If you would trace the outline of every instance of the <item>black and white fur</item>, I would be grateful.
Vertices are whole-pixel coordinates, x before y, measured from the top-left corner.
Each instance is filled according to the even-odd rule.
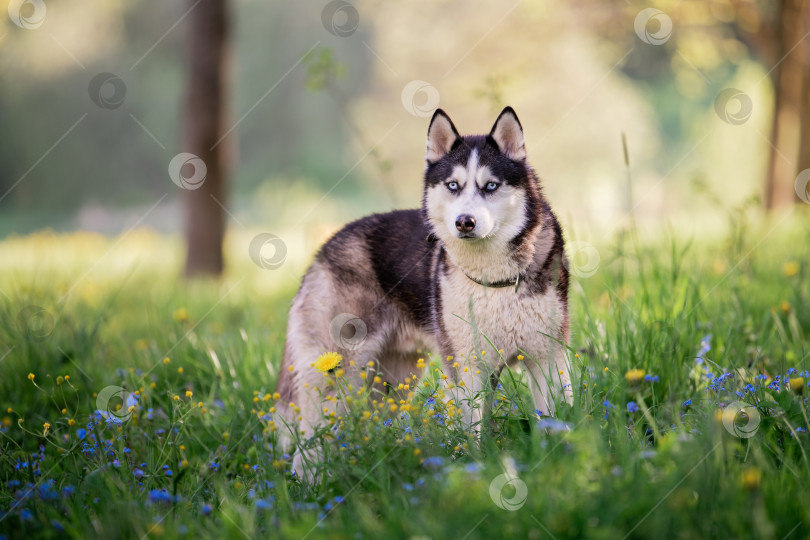
[[[451,387],[446,392],[462,410],[463,420],[478,429],[482,409],[468,398],[479,395],[504,366],[518,364],[518,355],[526,356],[521,364],[529,374],[535,407],[552,416],[555,412],[555,400],[571,401],[570,373],[564,346],[569,341],[568,280],[561,229],[541,191],[538,178],[527,162],[522,125],[510,106],[502,111],[488,135],[461,136],[445,112],[437,109],[429,125],[422,209],[371,215],[347,225],[323,246],[305,276],[291,307],[284,358],[278,388],[283,403],[294,402],[300,409],[300,424],[287,406],[281,408],[286,422],[297,425],[306,438],[323,420],[323,409],[335,410],[335,401],[327,401],[322,375],[310,366],[325,351],[335,351],[343,355],[342,370],[354,388],[372,384],[372,376],[362,381],[361,370],[380,371],[385,383],[395,386],[417,370],[417,359],[428,351],[439,354]],[[335,336],[334,320],[345,321],[347,312],[363,322],[350,323],[354,332],[365,325],[365,335],[361,343]],[[297,452],[293,468],[300,474],[308,474],[305,453]]]

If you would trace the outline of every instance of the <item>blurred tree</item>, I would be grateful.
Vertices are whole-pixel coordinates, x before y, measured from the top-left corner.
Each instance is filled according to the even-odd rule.
[[[657,43],[636,45],[622,70],[630,77],[651,84],[650,101],[662,105],[654,107],[665,131],[674,132],[678,141],[682,139],[683,123],[689,103],[683,102],[677,109],[663,105],[674,97],[666,88],[675,85],[680,93],[692,98],[716,99],[721,88],[715,87],[706,93],[704,87],[718,83],[728,84],[739,64],[747,57],[762,65],[773,88],[767,169],[763,178],[763,204],[769,210],[798,201],[793,186],[797,173],[810,166],[810,43],[806,43],[810,28],[810,2],[803,0],[692,0],[673,3],[666,0],[652,0],[652,5],[661,9],[674,23],[676,29]],[[595,11],[594,27],[613,42],[622,42],[628,46],[635,37],[625,31],[639,14],[638,7],[616,0],[610,8]],[[647,31],[658,32],[660,20],[655,18],[648,22]],[[748,119],[740,117],[740,124]]]
[[[185,149],[202,159],[208,171],[203,184],[199,189],[185,191],[187,256],[185,270],[187,275],[219,275],[223,269],[222,243],[224,232],[224,207],[226,184],[225,144],[221,144],[225,112],[225,61],[228,23],[227,18],[227,0],[200,0],[190,13],[189,40],[189,69],[187,86],[185,130]]]
[[[807,159],[805,148],[810,142],[806,121],[808,116],[806,99],[802,99],[806,91],[805,75],[810,60],[802,43],[810,26],[807,19],[807,3],[803,0],[780,0],[760,5],[751,0],[734,0],[732,4],[738,13],[748,11],[754,6],[761,15],[755,25],[735,23],[736,33],[758,61],[768,70],[774,91],[768,169],[765,177],[764,202],[766,208],[771,209],[787,205],[798,200],[794,190],[795,177],[802,168],[802,161]]]

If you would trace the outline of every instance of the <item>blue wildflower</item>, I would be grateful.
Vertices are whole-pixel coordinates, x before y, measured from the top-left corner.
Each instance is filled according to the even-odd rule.
[[[170,494],[164,489],[152,489],[149,493],[148,497],[150,502],[157,503],[166,503],[171,502],[172,498]]]
[[[637,412],[639,409],[639,407],[636,402],[632,401],[631,401],[627,403],[627,409],[630,414]]]
[[[541,418],[537,423],[538,428],[542,429],[546,429],[548,432],[553,433],[571,431],[573,426],[569,423],[552,418]]]
[[[438,456],[429,457],[424,459],[422,465],[428,468],[437,468],[441,467],[444,463],[444,459]]]

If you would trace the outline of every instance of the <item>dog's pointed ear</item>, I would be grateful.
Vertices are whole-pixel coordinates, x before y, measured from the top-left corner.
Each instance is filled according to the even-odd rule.
[[[522,127],[514,111],[511,107],[507,106],[499,115],[492,128],[490,135],[494,140],[502,153],[514,161],[522,161],[526,159],[526,154],[524,137]]]
[[[453,123],[447,114],[441,109],[436,109],[430,123],[427,138],[427,149],[426,158],[427,162],[431,164],[436,162],[449,152],[460,138],[460,137]]]

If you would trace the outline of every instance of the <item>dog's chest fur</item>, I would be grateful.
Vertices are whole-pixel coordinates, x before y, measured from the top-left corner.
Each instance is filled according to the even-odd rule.
[[[522,353],[534,356],[545,356],[552,342],[559,339],[564,307],[554,287],[549,287],[541,293],[531,293],[523,283],[515,290],[514,286],[499,288],[484,287],[473,282],[458,269],[451,269],[440,280],[441,309],[439,314],[445,331],[455,353],[467,355],[471,352],[476,355],[483,349],[496,360],[498,350],[503,350],[503,358],[509,360]]]

